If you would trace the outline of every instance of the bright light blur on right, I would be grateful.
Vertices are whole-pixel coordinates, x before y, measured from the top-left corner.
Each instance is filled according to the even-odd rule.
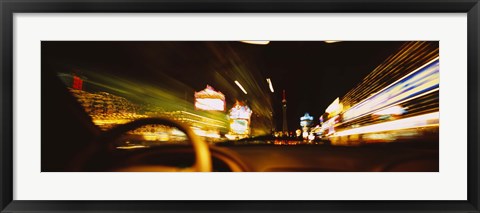
[[[312,129],[320,137],[330,140],[334,145],[348,145],[360,143],[389,142],[407,140],[427,139],[438,141],[439,117],[439,64],[438,49],[432,52],[418,51],[427,47],[423,42],[413,42],[406,45],[394,55],[389,58],[375,70],[366,77],[359,85],[349,92],[341,99],[336,99],[327,109],[325,114],[321,118],[322,126]],[[418,64],[424,62],[415,68],[412,64]]]

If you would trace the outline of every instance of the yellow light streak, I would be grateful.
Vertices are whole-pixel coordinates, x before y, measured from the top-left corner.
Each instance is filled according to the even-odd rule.
[[[176,111],[170,114],[173,114],[171,115],[181,114],[185,114],[197,117],[201,119],[203,119],[209,122],[211,122],[223,124],[224,122],[210,118],[203,116],[188,112],[184,111]],[[194,121],[191,119],[190,119],[190,120]]]
[[[217,133],[219,132],[211,131],[207,131],[200,129],[195,129],[197,128],[193,129],[194,133],[199,136],[213,138],[221,138],[220,134]]]
[[[327,108],[325,111],[327,113],[331,113],[329,114],[335,115],[341,112],[343,108],[342,104],[340,103],[339,102],[339,98],[337,97]]]
[[[133,146],[120,146],[115,148],[118,149],[136,149],[141,148],[145,148],[148,146],[139,145],[135,145]]]

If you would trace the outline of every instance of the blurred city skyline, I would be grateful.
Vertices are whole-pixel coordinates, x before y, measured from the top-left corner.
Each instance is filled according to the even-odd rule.
[[[287,103],[287,118],[289,131],[294,131],[300,127],[300,117],[307,113],[312,115],[316,124],[326,109],[337,97],[341,98],[361,84],[365,77],[408,43],[400,41],[353,41],[330,43],[319,41],[272,41],[267,45],[257,45],[239,42],[213,41],[206,42],[164,41],[119,41],[112,42],[72,41],[42,42],[42,62],[51,69],[56,70],[66,77],[77,75],[82,77],[85,85],[84,89],[91,92],[104,91],[126,98],[133,102],[143,104],[168,101],[178,105],[190,105],[194,103],[194,93],[204,89],[208,85],[225,94],[227,111],[235,104],[236,100],[245,101],[253,110],[253,116],[267,116],[272,111],[275,130],[282,128],[282,91],[285,90]],[[425,42],[432,49],[438,48],[438,42]],[[238,82],[246,89],[246,95],[234,82]],[[173,93],[176,99],[167,99]],[[269,89],[269,82],[274,87]]]

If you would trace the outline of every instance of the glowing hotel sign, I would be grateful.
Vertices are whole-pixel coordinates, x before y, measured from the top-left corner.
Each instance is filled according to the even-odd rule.
[[[206,89],[203,90],[195,93],[194,98],[195,96],[195,108],[197,109],[209,111],[225,111],[225,96],[220,92],[214,90],[211,86],[207,85]]]
[[[252,110],[247,106],[237,101],[234,106],[230,111],[229,113],[230,125],[231,133],[235,134],[239,134],[248,135],[250,131],[250,119],[252,114]]]
[[[300,120],[301,121],[300,124],[302,127],[310,126],[312,123],[314,118],[312,117],[314,116],[310,116],[309,113],[305,113],[304,116],[301,117]]]
[[[239,105],[241,104],[237,102],[233,108],[230,111],[229,117],[232,119],[241,119],[250,120],[252,112],[252,111],[248,106],[244,105]]]

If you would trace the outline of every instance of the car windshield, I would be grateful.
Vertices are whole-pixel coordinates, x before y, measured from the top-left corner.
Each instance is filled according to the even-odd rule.
[[[211,144],[221,146],[263,145],[360,146],[373,143],[410,142],[429,142],[438,143],[439,115],[439,42],[435,41],[43,41],[42,46],[42,61],[57,71],[57,75],[89,116],[94,124],[103,131],[141,118],[164,117],[183,123],[193,130],[195,134]],[[116,145],[118,149],[143,148],[166,144],[184,144],[189,141],[185,134],[177,128],[159,125],[147,125],[128,132]]]

